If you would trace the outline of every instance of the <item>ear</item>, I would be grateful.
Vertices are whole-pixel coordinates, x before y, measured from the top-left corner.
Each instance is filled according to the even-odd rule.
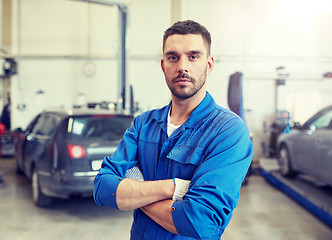
[[[162,57],[161,62],[161,68],[163,72],[165,72],[164,65],[164,59]]]
[[[214,58],[210,56],[208,58],[207,71],[207,75],[209,75],[212,71],[214,67]]]

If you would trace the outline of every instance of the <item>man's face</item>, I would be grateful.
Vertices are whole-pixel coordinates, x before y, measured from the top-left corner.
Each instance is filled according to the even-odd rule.
[[[161,62],[161,66],[165,76],[166,82],[173,95],[180,99],[187,99],[193,96],[198,92],[205,91],[206,76],[212,71],[214,62],[212,57],[208,56],[206,44],[205,44],[201,35],[193,34],[189,34],[185,35],[172,35],[167,38],[164,48],[164,54]]]

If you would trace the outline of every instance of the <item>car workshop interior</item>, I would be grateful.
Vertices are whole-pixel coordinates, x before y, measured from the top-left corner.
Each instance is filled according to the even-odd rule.
[[[104,157],[114,152],[126,129],[130,127],[134,117],[148,110],[160,108],[170,103],[171,97],[160,63],[162,56],[162,37],[166,29],[177,21],[191,19],[200,23],[208,29],[212,37],[211,54],[214,58],[214,69],[206,79],[207,89],[218,105],[234,112],[244,120],[248,127],[254,148],[252,163],[241,187],[239,203],[228,226],[222,236],[222,240],[332,240],[332,0],[76,0],[0,0],[0,206],[0,240],[21,240],[44,239],[50,240],[129,239],[134,211],[125,211],[99,206],[95,203],[90,184],[98,172]],[[90,140],[81,136],[87,127],[85,134],[94,139],[100,138],[99,148],[83,145]],[[80,184],[71,183],[75,178],[88,179]],[[63,188],[59,190],[58,182],[67,182]],[[68,168],[59,169],[66,160]]]

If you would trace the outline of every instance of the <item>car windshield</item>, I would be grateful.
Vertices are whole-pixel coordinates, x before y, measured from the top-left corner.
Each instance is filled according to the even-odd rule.
[[[87,140],[92,139],[113,140],[117,140],[121,139],[126,129],[130,126],[132,121],[132,117],[125,116],[111,115],[94,115],[92,116],[84,116],[70,117],[68,123],[67,136],[69,140]]]

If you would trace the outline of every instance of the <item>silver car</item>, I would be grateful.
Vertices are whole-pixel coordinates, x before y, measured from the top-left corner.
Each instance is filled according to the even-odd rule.
[[[281,174],[286,177],[292,178],[297,176],[298,173],[303,173],[312,177],[316,180],[320,181],[332,186],[332,105],[321,110],[314,115],[302,125],[297,124],[291,129],[289,133],[284,133],[279,136],[277,145],[278,149],[278,160]]]

